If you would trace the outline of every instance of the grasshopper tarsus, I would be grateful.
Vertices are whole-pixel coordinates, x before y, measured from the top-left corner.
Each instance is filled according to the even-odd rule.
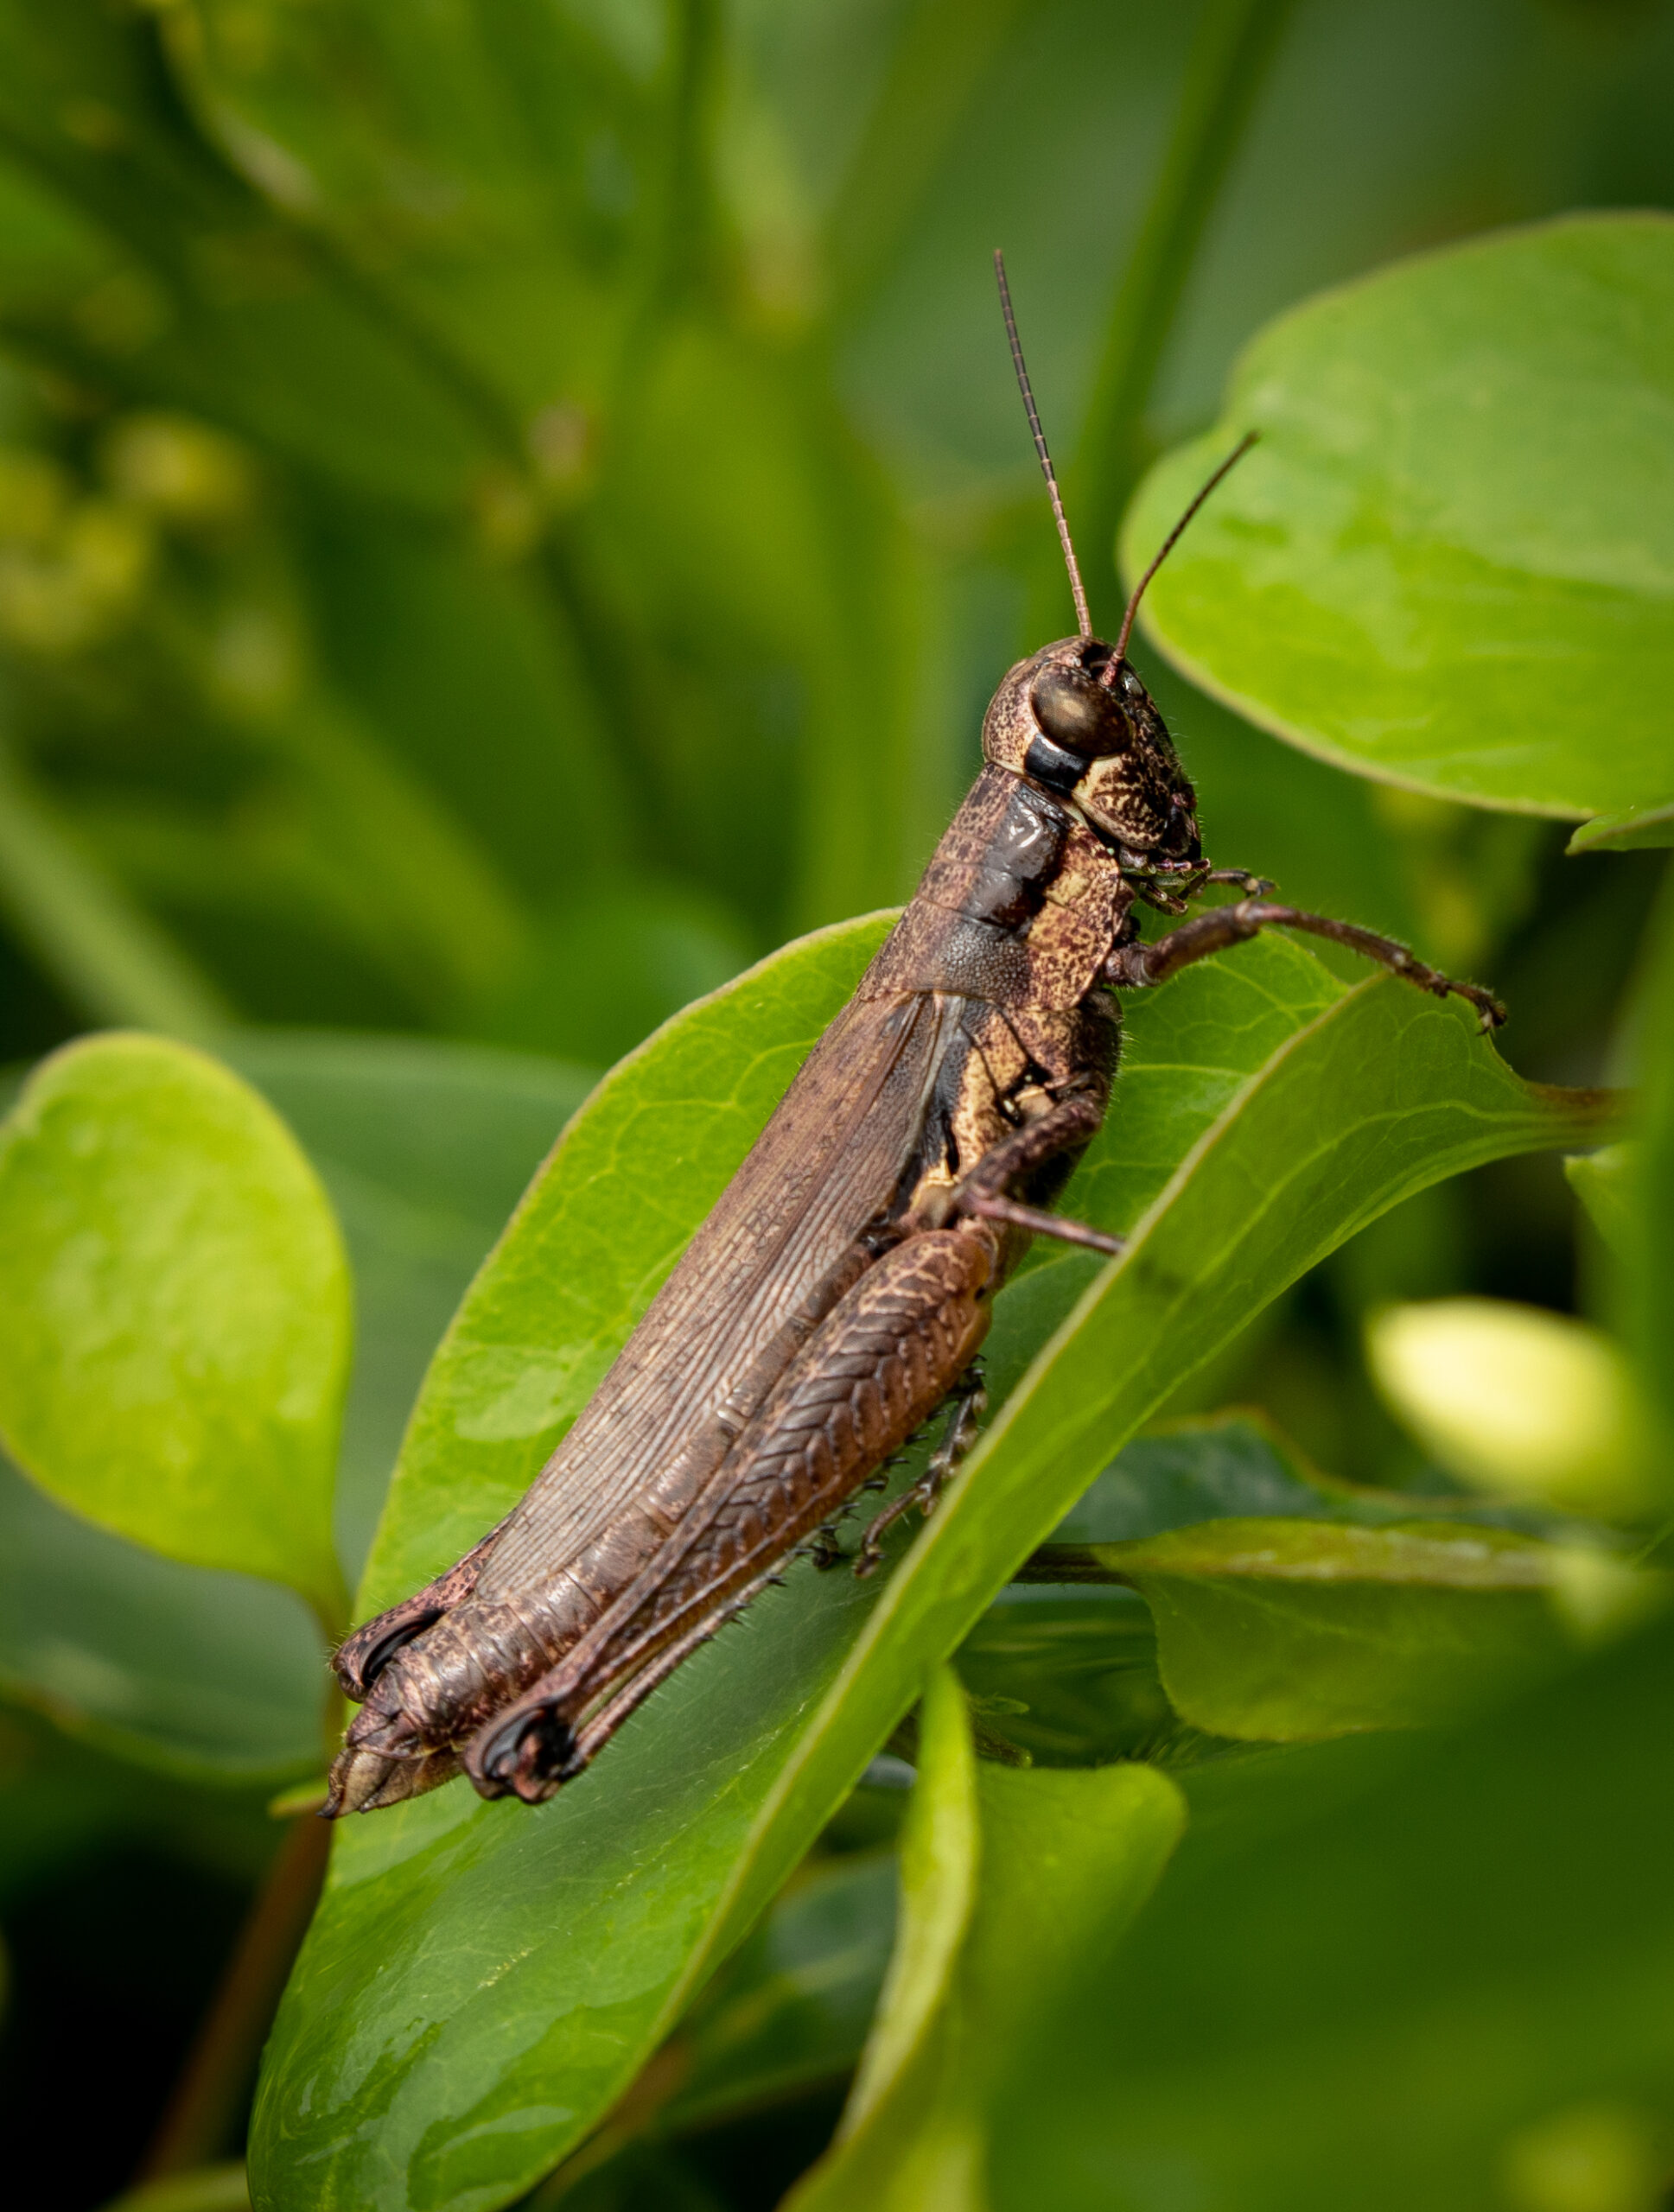
[[[964,1210],[982,1217],[1012,1225],[1034,1235],[1042,1235],[1058,1241],[1117,1255],[1126,1249],[1127,1239],[1005,1198],[978,1194],[958,1202]]]

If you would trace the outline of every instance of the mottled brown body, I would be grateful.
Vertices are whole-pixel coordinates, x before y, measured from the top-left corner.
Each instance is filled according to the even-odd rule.
[[[958,1385],[986,1333],[993,1295],[1104,1115],[1116,1057],[1118,1018],[1108,987],[1142,988],[1276,918],[1344,938],[1429,988],[1459,989],[1381,938],[1261,902],[1254,879],[1215,877],[1200,861],[1194,796],[1140,679],[1111,647],[1083,637],[1048,646],[1008,673],[983,723],[985,764],[898,923],[575,1426],[511,1516],[443,1577],[350,1637],[336,1659],[345,1689],[363,1702],[334,1771],[331,1813],[394,1803],[464,1770],[480,1792],[540,1800],[582,1768],[633,1707],[867,1481]],[[1136,941],[1135,899],[1179,913],[1208,880],[1238,880],[1252,894],[1143,947]]]

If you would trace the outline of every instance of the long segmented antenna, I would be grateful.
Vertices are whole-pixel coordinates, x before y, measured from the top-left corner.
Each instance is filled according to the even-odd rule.
[[[1052,461],[1041,424],[1019,339],[1002,251],[994,250],[995,270],[1017,380],[1023,398],[1040,463],[1045,477],[1075,604],[1079,634],[1085,639],[1092,636],[1091,616]]]
[[[1228,473],[1257,441],[1259,434],[1253,430],[1246,434],[1235,448],[1212,474],[1187,507],[1136,585],[1128,602],[1111,668],[1118,669],[1123,663],[1141,599],[1152,579],[1200,508]]]

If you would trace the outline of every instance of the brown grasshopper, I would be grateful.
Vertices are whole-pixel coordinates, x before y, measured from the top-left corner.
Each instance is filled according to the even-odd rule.
[[[1384,936],[1274,902],[1267,882],[1203,862],[1193,789],[1126,650],[1142,593],[1193,514],[1252,441],[1247,438],[1206,483],[1134,591],[1114,646],[1096,639],[996,253],[1004,321],[1073,591],[1079,630],[1010,669],[984,716],[983,766],[901,918],[570,1432],[510,1516],[439,1580],[351,1635],[334,1662],[345,1691],[361,1704],[332,1773],[329,1815],[391,1804],[465,1771],[481,1794],[540,1802],[581,1771],[652,1689],[763,1587],[950,1398],[948,1429],[920,1480],[870,1523],[856,1571],[876,1567],[882,1531],[911,1504],[928,1513],[969,1442],[983,1406],[972,1370],[998,1288],[1034,1233],[1116,1252],[1121,1241],[1054,1217],[1047,1209],[1105,1116],[1119,1037],[1115,991],[1157,986],[1190,963],[1281,924],[1349,945],[1429,992],[1466,998],[1491,1027],[1504,1014],[1487,992],[1449,980]],[[1181,920],[1150,944],[1136,934],[1141,902]],[[1210,885],[1237,886],[1237,901],[1187,913]]]

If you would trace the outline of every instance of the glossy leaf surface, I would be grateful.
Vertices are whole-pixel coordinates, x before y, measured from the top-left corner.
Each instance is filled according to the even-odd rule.
[[[339,1426],[350,1349],[349,1274],[336,1223],[314,1172],[278,1118],[237,1076],[202,1054],[160,1039],[114,1033],[67,1048],[43,1065],[26,1086],[0,1140],[0,1209],[6,1257],[0,1273],[0,1428],[17,1461],[56,1498],[109,1529],[188,1564],[235,1569],[292,1586],[329,1618],[341,1603],[330,1519]]]
[[[1662,806],[1674,796],[1674,751],[1660,708],[1674,671],[1674,220],[1652,213],[1578,217],[1486,238],[1395,265],[1283,315],[1253,341],[1234,372],[1217,429],[1171,454],[1149,476],[1123,526],[1123,565],[1136,575],[1216,461],[1252,428],[1262,442],[1214,496],[1155,579],[1143,617],[1156,642],[1194,680],[1258,723],[1363,774],[1484,804],[1573,817]]]
[[[1398,1198],[1477,1159],[1594,1136],[1595,1112],[1562,1096],[1531,1092],[1498,1062],[1467,1017],[1391,982],[1346,992],[1296,946],[1260,944],[1136,1006],[1117,1110],[1070,1201],[1086,1217],[1138,1230],[1121,1266],[1042,1265],[1005,1294],[990,1371],[1009,1400],[946,1505],[882,1587],[801,1572],[669,1681],[584,1781],[537,1812],[477,1802],[459,1787],[359,1821],[338,1839],[328,1891],[271,2044],[254,2141],[257,2194],[271,2206],[304,2184],[321,2205],[503,2203],[588,2129],[666,2031],[714,1959],[743,1934],[916,1693],[927,1667],[956,1645],[1001,1584],[1174,1382],[1305,1267]],[[879,938],[877,919],[807,939],[677,1020],[608,1080],[575,1122],[468,1297],[428,1380],[359,1605],[362,1616],[445,1566],[510,1505],[584,1398]]]

